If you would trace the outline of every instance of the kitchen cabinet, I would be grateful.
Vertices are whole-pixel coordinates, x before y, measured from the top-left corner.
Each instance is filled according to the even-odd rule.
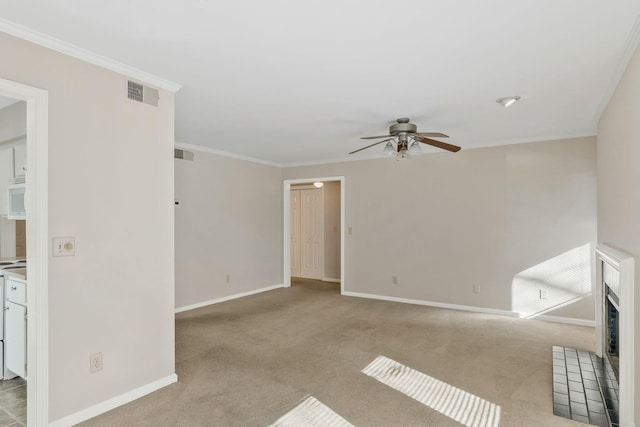
[[[13,147],[14,153],[14,178],[26,174],[27,160],[26,144],[21,144]]]
[[[10,302],[6,302],[5,319],[6,334],[5,339],[5,346],[6,368],[21,377],[26,378],[26,307]]]
[[[6,148],[0,148],[0,215],[7,215],[7,189],[9,182],[14,176],[14,171],[13,148],[8,147]]]
[[[26,282],[8,278],[5,285],[5,349],[5,367],[19,376],[26,379],[27,373],[27,318],[26,295]]]
[[[27,166],[26,145],[26,139],[22,138],[17,145],[0,148],[0,215],[6,216],[8,212],[7,199],[7,190],[10,183],[17,177],[25,175]]]

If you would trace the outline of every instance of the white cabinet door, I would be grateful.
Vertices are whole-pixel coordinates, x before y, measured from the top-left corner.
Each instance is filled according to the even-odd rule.
[[[23,145],[18,145],[14,147],[14,173],[15,177],[26,174],[27,161],[26,144],[21,144]]]
[[[6,368],[21,377],[26,378],[26,307],[7,301],[5,313],[5,348]]]
[[[0,148],[0,215],[7,215],[7,187],[10,180],[14,177],[13,166],[14,168],[13,155],[13,150],[10,146],[9,148]]]

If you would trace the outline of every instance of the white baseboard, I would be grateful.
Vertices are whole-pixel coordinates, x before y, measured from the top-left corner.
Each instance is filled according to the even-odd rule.
[[[541,315],[537,316],[529,317],[532,319],[545,321],[550,322],[568,324],[582,326],[593,327],[595,328],[595,320],[589,320],[573,318],[569,318],[556,316],[545,315]]]
[[[493,314],[511,317],[519,317],[519,314],[511,311],[479,307],[434,302],[419,300],[369,294],[345,291],[343,295],[348,296],[396,302],[435,307],[474,312],[489,314]]]
[[[474,312],[499,315],[511,317],[522,317],[519,313],[511,311],[479,307],[460,305],[401,298],[395,297],[345,291],[342,295],[356,297],[396,302],[435,307]],[[526,319],[533,319],[551,322],[591,327],[595,327],[595,321],[581,319],[544,315],[530,316]]]
[[[173,374],[148,384],[115,397],[60,419],[48,425],[51,427],[66,427],[73,426],[87,420],[116,408],[165,387],[178,381],[177,374]]]
[[[321,280],[327,282],[340,283],[341,281],[340,279],[332,278],[323,277]]]
[[[210,305],[219,303],[231,300],[264,292],[284,287],[284,283],[257,289],[244,292],[223,297],[210,300],[186,306],[176,308],[174,313],[178,313],[203,307]]]

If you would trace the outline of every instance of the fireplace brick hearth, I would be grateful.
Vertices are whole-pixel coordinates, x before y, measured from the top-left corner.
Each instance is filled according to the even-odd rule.
[[[601,427],[619,427],[619,418],[618,384],[612,368],[607,359],[600,358],[595,353],[577,349],[554,346],[552,350],[553,364],[553,393],[554,415]]]

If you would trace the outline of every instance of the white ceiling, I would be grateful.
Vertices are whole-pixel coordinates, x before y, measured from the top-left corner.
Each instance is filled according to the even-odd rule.
[[[176,97],[176,140],[283,165],[344,159],[348,152],[368,144],[360,136],[385,134],[390,123],[398,117],[410,117],[421,131],[439,131],[451,136],[448,142],[468,148],[595,134],[598,119],[627,60],[637,45],[640,2],[636,0],[456,0],[370,0],[174,1],[141,0],[122,2],[104,0],[2,1],[1,18],[183,85]],[[508,110],[495,103],[496,98],[518,94],[523,99]],[[365,158],[381,151],[373,148],[350,157]]]

